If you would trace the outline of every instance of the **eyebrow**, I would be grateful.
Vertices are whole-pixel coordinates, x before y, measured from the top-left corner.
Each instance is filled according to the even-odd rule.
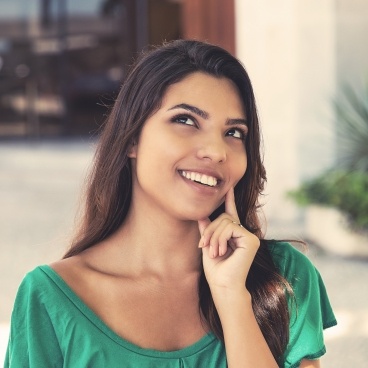
[[[170,110],[181,108],[196,114],[197,115],[205,119],[208,119],[210,115],[205,111],[197,107],[185,103],[181,103],[181,104],[176,105],[169,109]]]
[[[205,119],[209,119],[210,115],[209,113],[195,106],[184,103],[183,103],[176,105],[169,109],[168,110],[168,111],[181,108],[191,112]],[[246,119],[239,118],[235,118],[233,119],[227,119],[226,124],[227,125],[243,125],[248,126],[247,123]]]

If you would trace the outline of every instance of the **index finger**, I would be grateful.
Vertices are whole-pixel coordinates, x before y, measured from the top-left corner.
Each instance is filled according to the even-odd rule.
[[[225,212],[234,218],[238,220],[239,220],[235,202],[234,189],[235,188],[231,187],[225,196]]]

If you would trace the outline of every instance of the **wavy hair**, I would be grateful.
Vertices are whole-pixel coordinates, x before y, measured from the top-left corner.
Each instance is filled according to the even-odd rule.
[[[244,227],[261,238],[261,244],[248,275],[246,286],[252,296],[253,309],[258,323],[267,342],[276,360],[280,361],[288,343],[289,335],[289,319],[286,292],[289,288],[287,281],[282,277],[272,261],[268,246],[268,241],[263,238],[257,212],[259,197],[263,190],[266,176],[260,151],[261,139],[258,117],[252,85],[244,68],[238,60],[222,48],[202,42],[189,40],[175,40],[142,54],[128,74],[101,133],[87,187],[85,206],[81,224],[70,248],[63,258],[78,254],[107,238],[121,226],[129,210],[132,193],[132,171],[128,153],[132,142],[136,141],[146,120],[158,110],[168,87],[195,72],[202,72],[218,78],[227,78],[235,84],[244,107],[249,131],[245,144],[248,161],[246,172],[234,189],[236,205],[240,220]],[[198,288],[201,314],[206,324],[215,335],[223,341],[223,333],[220,320],[213,302],[208,284],[202,270]],[[224,211],[223,204],[209,217],[214,218]]]

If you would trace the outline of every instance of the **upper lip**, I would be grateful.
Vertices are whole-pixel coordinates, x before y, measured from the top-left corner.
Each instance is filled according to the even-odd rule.
[[[202,174],[216,178],[218,182],[219,182],[223,181],[223,177],[218,171],[208,168],[188,168],[184,169],[179,169],[179,171],[192,172]]]

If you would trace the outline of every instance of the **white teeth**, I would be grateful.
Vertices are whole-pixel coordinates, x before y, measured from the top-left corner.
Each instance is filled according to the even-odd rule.
[[[181,175],[186,178],[193,181],[199,182],[202,184],[214,187],[215,186],[217,185],[217,179],[211,176],[194,172],[192,172],[180,171]]]
[[[208,185],[209,183],[209,177],[205,175],[201,175],[203,176],[199,178],[201,179],[197,181],[201,182],[203,184]]]

